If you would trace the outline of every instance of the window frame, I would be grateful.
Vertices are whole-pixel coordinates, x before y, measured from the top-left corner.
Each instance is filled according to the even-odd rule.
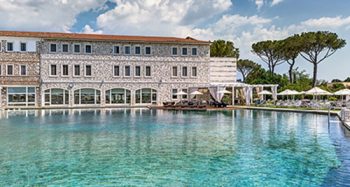
[[[178,100],[178,95],[176,95],[177,92],[178,94],[178,88],[172,88],[171,91],[172,97],[171,95],[172,100]],[[175,93],[174,92],[175,90]]]
[[[78,54],[82,53],[81,52],[81,44],[76,43],[74,44],[73,45],[73,53]],[[79,46],[79,52],[76,52],[76,48],[74,47]]]
[[[145,66],[144,70],[145,68],[144,74],[145,78],[146,76],[147,78],[152,77],[152,67],[149,65]],[[147,68],[149,68],[149,70],[150,74],[148,76],[147,73]]]
[[[84,54],[92,54],[92,44],[84,44]],[[90,52],[87,52],[87,46],[90,46]]]
[[[61,76],[64,77],[69,77],[69,65],[67,64],[62,64],[61,67]],[[67,75],[64,75],[64,66],[67,66],[68,70],[67,68]]]
[[[28,75],[28,71],[27,66],[26,64],[20,64],[19,67],[19,75],[22,76],[27,76]],[[26,74],[22,75],[22,69],[23,65],[25,68],[25,73]]]
[[[138,65],[134,66],[134,72],[135,70],[134,75],[136,77],[141,77],[142,73],[142,66]],[[137,68],[139,68],[139,73],[137,76]]]
[[[57,77],[58,75],[58,71],[57,64],[50,64],[49,69],[49,76],[52,77]],[[52,75],[52,66],[55,66],[56,68],[56,74],[54,75]]]
[[[178,47],[173,47],[175,46],[171,47],[171,55],[174,56],[178,56],[179,55],[178,51],[179,53]],[[173,53],[173,50],[176,49],[176,54]]]
[[[92,65],[91,64],[88,64],[84,65],[84,77],[92,77],[93,72],[92,67]],[[90,75],[87,75],[87,67],[90,66]]]
[[[134,48],[134,55],[142,55],[142,49],[140,45],[135,45]],[[139,54],[136,53],[136,48],[139,48]]]
[[[113,54],[117,55],[121,54],[121,50],[120,45],[113,45]],[[116,51],[116,46],[118,49],[118,54]]]
[[[14,76],[14,64],[6,64],[6,76],[10,76]],[[8,72],[8,67],[11,66],[12,68],[12,74],[10,75]]]
[[[191,77],[193,78],[197,78],[198,76],[198,67],[196,66],[192,66],[191,69]],[[197,74],[193,75],[194,70],[193,72],[194,69],[195,67],[195,71],[196,73]]]
[[[27,42],[20,42],[20,49],[19,47],[20,51],[21,52],[27,52],[28,51],[27,46]],[[24,45],[25,49],[26,50],[22,50],[22,45]]]
[[[174,77],[178,77],[179,75],[179,70],[178,66],[172,66],[171,69],[171,76]],[[176,75],[174,75],[174,68],[176,68]]]
[[[74,64],[72,69],[73,73],[73,77],[81,77],[81,65],[79,64]],[[79,75],[76,75],[75,72],[76,66],[79,66]]]
[[[68,43],[62,43],[61,45],[61,49],[62,53],[69,53],[70,50],[68,49],[70,48]],[[67,47],[67,51],[62,50],[65,48],[62,46],[66,45]]]
[[[188,66],[182,66],[181,69],[181,77],[190,77],[188,75],[189,71],[188,70]],[[186,75],[184,75],[184,68],[186,68]]]
[[[125,65],[124,68],[124,72],[123,76],[126,77],[131,77],[132,75],[131,69],[131,65]],[[127,73],[126,69],[128,66],[129,70],[129,75],[126,75],[126,71]]]
[[[127,55],[131,55],[131,45],[125,45],[124,48],[123,52],[125,52],[122,54]],[[126,51],[127,46],[129,49],[129,53],[126,53],[127,49]]]
[[[58,52],[58,48],[56,47],[59,46],[55,43],[49,43],[49,52],[52,53],[57,53]],[[55,45],[55,51],[52,51],[52,45]]]
[[[14,52],[14,42],[6,42],[6,52]],[[12,46],[12,50],[8,50],[8,44],[11,44]]]
[[[191,50],[191,56],[198,56],[198,47],[192,47]],[[196,54],[193,54],[193,49],[197,50],[196,51]]]
[[[121,76],[121,72],[120,65],[113,65],[113,77],[120,77]],[[115,68],[118,67],[118,75],[114,74],[116,73]]]
[[[181,47],[181,56],[188,56],[188,47]],[[183,53],[183,50],[186,49],[186,54]]]
[[[149,56],[152,55],[152,50],[153,52],[152,47],[153,46],[145,46],[144,49],[144,54]],[[150,49],[150,53],[148,55],[147,51],[147,47],[148,48]]]

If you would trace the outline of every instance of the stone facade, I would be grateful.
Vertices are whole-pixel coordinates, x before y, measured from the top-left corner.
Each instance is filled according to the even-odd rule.
[[[39,38],[40,33],[35,33],[38,38],[26,38],[32,45],[31,52],[6,52],[6,40],[1,41],[2,49],[0,53],[1,73],[0,79],[1,89],[1,103],[3,108],[9,107],[7,99],[7,87],[11,86],[20,87],[26,86],[35,87],[36,96],[35,107],[83,107],[88,106],[107,107],[112,105],[106,102],[106,94],[109,90],[118,88],[130,91],[130,103],[118,104],[113,105],[123,105],[134,106],[154,104],[160,105],[164,102],[173,100],[173,89],[181,90],[186,88],[189,94],[191,88],[208,87],[211,81],[210,75],[214,72],[213,67],[217,66],[210,57],[210,43],[191,39],[175,39],[171,38],[165,42],[151,41],[152,36],[145,41],[125,40],[103,41],[95,39],[76,39],[60,37],[50,38]],[[96,95],[94,103],[75,104],[76,98],[91,98],[91,96],[81,94],[80,89],[93,89],[95,93],[100,93],[100,98],[96,104]],[[144,103],[137,95],[140,89],[152,89],[151,103]],[[5,68],[7,63],[14,65],[14,75],[7,76]],[[21,65],[27,65],[27,76],[19,75]],[[231,62],[235,59],[219,59],[224,66]],[[79,75],[74,75],[76,64],[80,67]],[[119,67],[119,76],[114,73],[115,65]],[[21,39],[12,38],[11,42],[21,43]],[[126,67],[130,67],[130,76],[125,75]],[[125,47],[129,47],[131,53],[126,55]],[[140,76],[136,75],[136,68],[140,68]],[[80,46],[80,53],[74,50],[76,46]],[[91,47],[91,52],[86,50],[85,45]],[[116,53],[115,46],[119,46],[119,53]],[[86,75],[89,68],[91,68],[91,75]],[[140,49],[140,54],[136,54],[136,48]],[[146,75],[146,69],[150,70],[150,75]],[[68,47],[67,51],[63,50],[63,45]],[[175,47],[178,54],[172,54]],[[150,54],[146,54],[146,48],[150,50]],[[156,91],[156,101],[152,96]],[[183,50],[187,51],[186,55],[182,54]],[[175,66],[177,75],[173,73]],[[76,91],[79,91],[79,95],[75,96]],[[18,33],[9,33],[16,36]],[[63,73],[64,67],[66,71]]]
[[[0,54],[0,80],[1,98],[0,96],[1,103],[1,107],[8,107],[8,102],[7,93],[9,87],[35,87],[36,93],[36,102],[38,107],[40,104],[40,88],[39,90],[40,82],[40,55],[35,52],[6,52],[6,40],[2,40],[1,44],[2,48]],[[20,75],[20,67],[25,65],[26,71],[26,75]],[[13,71],[12,75],[8,75],[7,68],[9,65],[13,67]]]

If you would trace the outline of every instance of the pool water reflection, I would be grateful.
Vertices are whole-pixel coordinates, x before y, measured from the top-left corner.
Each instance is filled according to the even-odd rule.
[[[328,128],[326,116],[308,114],[242,110],[213,112],[177,112],[142,109],[105,109],[99,110],[24,111],[0,113],[0,186],[17,185],[67,185],[71,186],[94,185],[104,186],[111,185],[132,185],[141,186],[145,185],[178,186],[324,186],[344,185],[349,184],[350,174],[350,139],[347,131],[340,124],[332,123]]]

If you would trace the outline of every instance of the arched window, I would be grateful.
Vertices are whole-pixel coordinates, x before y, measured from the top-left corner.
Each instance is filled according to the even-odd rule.
[[[106,104],[130,104],[131,97],[131,93],[130,90],[125,89],[121,88],[114,88],[116,89],[107,90],[106,93],[105,97]]]
[[[86,88],[82,89],[79,89],[74,91],[74,104],[77,105],[91,105],[100,104],[101,102],[101,94],[100,90],[98,90],[90,88]]]
[[[68,90],[61,89],[55,88],[51,88],[53,89],[49,89],[45,90],[44,94],[45,100],[45,105],[68,105],[69,103],[69,94]]]
[[[154,89],[146,88],[141,89],[137,90],[135,96],[136,104],[156,104],[157,102],[157,91]]]

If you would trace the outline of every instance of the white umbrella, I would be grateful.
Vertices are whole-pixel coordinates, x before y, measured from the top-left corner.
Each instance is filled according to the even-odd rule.
[[[290,90],[288,89],[283,91],[279,93],[277,94],[279,95],[296,95],[300,94],[300,93],[294,90]]]
[[[263,99],[266,100],[265,94],[266,95],[271,95],[273,94],[269,91],[265,90],[262,91],[257,94],[259,95],[263,95]]]
[[[218,93],[223,94],[228,94],[233,93],[227,90],[220,90],[222,91],[218,91]]]
[[[204,94],[198,91],[193,91],[195,92],[190,93],[190,95],[202,95]]]
[[[340,90],[334,93],[336,95],[342,95],[343,96],[350,95],[350,89],[344,89]]]
[[[179,92],[174,94],[177,95],[186,95],[188,94],[182,91]]]
[[[340,90],[334,93],[336,95],[342,96],[342,102],[344,99],[343,95],[344,96],[349,96],[350,94],[350,90],[348,89],[343,89],[341,90]]]
[[[315,96],[322,95],[331,95],[333,94],[329,92],[324,90],[317,87],[315,87],[305,92],[305,94],[310,95],[317,95]]]
[[[195,95],[193,96],[197,97],[197,95],[202,95],[204,94],[198,91],[193,91],[195,92],[190,93],[190,95]],[[196,97],[195,99],[197,99]]]
[[[273,94],[269,91],[265,90],[262,91],[257,94],[262,95],[271,95]]]

